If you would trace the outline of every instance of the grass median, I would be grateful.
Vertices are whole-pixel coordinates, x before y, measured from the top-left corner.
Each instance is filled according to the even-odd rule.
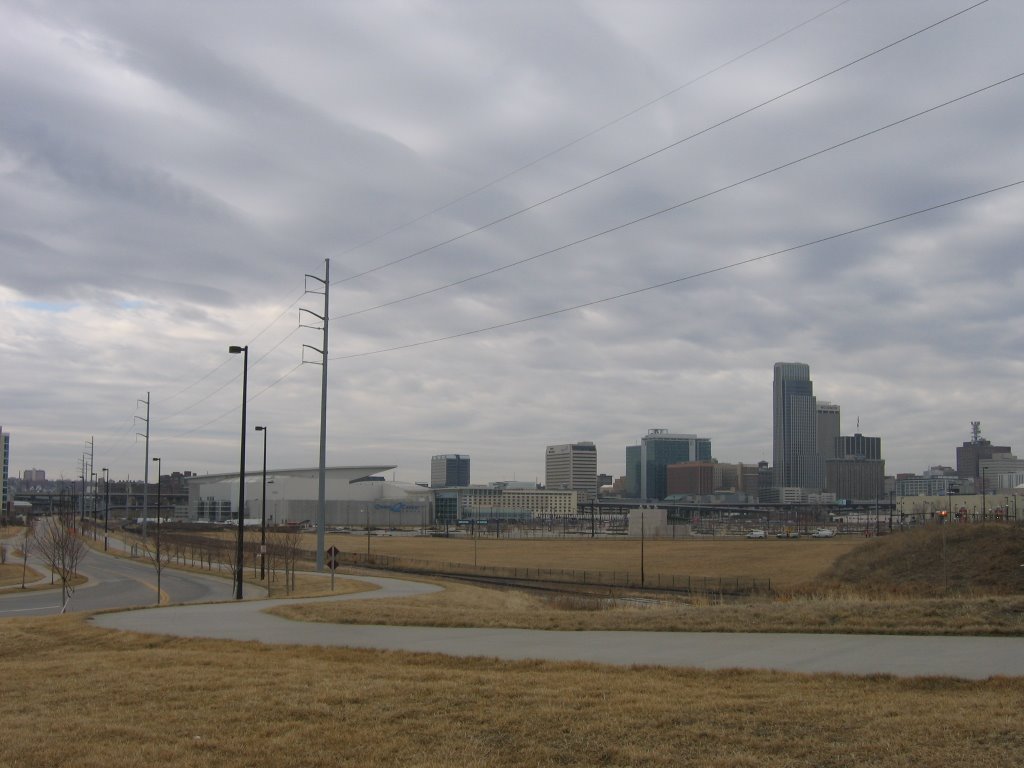
[[[839,592],[777,599],[728,602],[670,600],[660,603],[637,605],[622,601],[566,594],[546,597],[520,591],[471,586],[448,581],[443,592],[408,598],[279,606],[270,612],[295,620],[334,623],[461,627],[491,627],[560,630],[703,631],[726,632],[800,632],[870,634],[975,635],[1024,635],[1024,596],[987,596],[947,598],[873,597]]]

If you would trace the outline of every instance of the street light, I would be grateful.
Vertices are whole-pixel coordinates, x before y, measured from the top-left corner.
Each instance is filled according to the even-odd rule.
[[[157,604],[160,605],[161,583],[161,572],[162,568],[160,547],[161,543],[161,481],[162,469],[161,458],[155,457],[151,460],[156,463],[158,467],[157,500],[156,539],[156,562],[157,584]]]
[[[239,600],[243,599],[244,553],[243,549],[244,517],[245,465],[246,453],[246,414],[247,390],[248,346],[239,346],[233,345],[229,347],[229,354],[243,354],[243,377],[241,419],[239,490],[238,497],[238,532],[236,557],[237,561],[237,581],[235,598]]]
[[[959,495],[959,487],[951,484],[947,482],[947,507],[946,514],[941,521],[942,525],[942,557],[943,575],[944,591],[948,591],[948,570],[946,554],[946,526],[950,521],[952,513],[951,495],[955,493]]]
[[[267,483],[267,436],[268,430],[266,426],[256,426],[254,431],[263,432],[263,456],[262,479],[262,499],[261,522],[260,574],[260,580],[265,579],[266,532],[266,505]]]
[[[104,527],[104,551],[107,551],[108,545],[109,510],[110,506],[109,468],[102,468],[105,480],[105,504]]]

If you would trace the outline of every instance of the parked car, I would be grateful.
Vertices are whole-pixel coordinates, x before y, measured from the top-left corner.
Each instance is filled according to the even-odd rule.
[[[746,538],[751,539],[766,539],[768,534],[763,530],[751,530],[746,536]]]
[[[812,535],[812,537],[817,538],[830,538],[835,536],[835,532],[833,529],[823,528],[818,528]]]
[[[777,539],[796,539],[800,537],[800,533],[796,531],[783,531],[776,534]]]

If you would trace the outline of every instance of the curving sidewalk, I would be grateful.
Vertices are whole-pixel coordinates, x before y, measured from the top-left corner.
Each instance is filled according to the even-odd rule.
[[[993,676],[1024,676],[1024,638],[795,634],[754,634],[597,631],[553,631],[510,629],[454,628],[349,625],[295,622],[263,612],[269,606],[322,600],[352,600],[410,596],[439,591],[438,586],[389,578],[345,576],[378,585],[379,590],[332,597],[177,606],[97,615],[90,620],[99,627],[187,637],[253,641],[276,644],[335,646],[521,660],[577,661],[619,665],[650,665],[712,669],[763,669],[805,673],[888,674],[899,676],[945,676],[980,680]]]

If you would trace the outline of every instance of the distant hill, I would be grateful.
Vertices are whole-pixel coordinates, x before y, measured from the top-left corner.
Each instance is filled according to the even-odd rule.
[[[863,545],[840,557],[821,577],[825,583],[870,592],[893,592],[916,595],[938,595],[944,592],[942,526],[931,524],[909,531],[868,540]],[[1004,524],[949,524],[945,526],[946,576],[950,592],[984,594],[1024,594],[1024,526]]]

